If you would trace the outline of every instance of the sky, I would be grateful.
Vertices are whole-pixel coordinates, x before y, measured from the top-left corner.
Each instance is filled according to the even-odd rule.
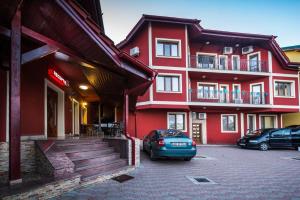
[[[102,8],[105,32],[116,44],[122,41],[142,16],[142,14],[146,14],[197,19],[201,20],[200,25],[205,28],[227,31],[241,32],[262,34],[279,36],[276,39],[280,46],[300,45],[300,0],[100,0]]]

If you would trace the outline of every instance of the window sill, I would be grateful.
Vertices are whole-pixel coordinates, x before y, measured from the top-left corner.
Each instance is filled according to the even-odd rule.
[[[173,91],[156,91],[156,93],[169,93],[178,94],[182,94],[182,92],[181,91],[177,92]]]
[[[295,96],[274,96],[274,98],[295,98]]]
[[[175,57],[171,56],[162,56],[156,55],[156,58],[166,58],[170,59],[168,58],[175,59],[180,59],[183,57],[179,56],[175,56],[177,57],[173,56]]]
[[[239,131],[221,131],[221,133],[235,134],[239,133],[237,132]]]

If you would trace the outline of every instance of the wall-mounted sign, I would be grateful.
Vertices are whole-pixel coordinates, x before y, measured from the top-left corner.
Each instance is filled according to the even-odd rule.
[[[53,69],[48,69],[48,75],[59,84],[63,86],[69,86],[69,82],[63,78],[60,74]]]

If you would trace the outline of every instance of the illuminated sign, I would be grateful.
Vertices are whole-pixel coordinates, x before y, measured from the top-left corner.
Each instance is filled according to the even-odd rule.
[[[53,69],[48,69],[48,75],[54,80],[58,83],[63,86],[69,86],[69,82],[66,80],[58,73]]]

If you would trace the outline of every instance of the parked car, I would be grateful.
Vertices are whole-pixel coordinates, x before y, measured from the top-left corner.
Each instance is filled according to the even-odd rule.
[[[298,126],[291,126],[286,128],[270,129],[263,129],[254,131],[249,134],[248,134],[241,138],[237,141],[237,145],[243,148],[258,148],[263,151],[265,151],[269,149],[270,148],[293,148],[297,149],[300,145],[300,127]]]
[[[172,158],[182,158],[187,161],[189,161],[195,156],[197,151],[196,148],[196,143],[182,132],[177,130],[167,129],[169,130],[155,130],[151,131],[148,135],[144,137],[143,144],[143,149],[144,151],[149,153],[150,154],[150,158],[151,160],[155,160],[157,158],[169,157]]]

